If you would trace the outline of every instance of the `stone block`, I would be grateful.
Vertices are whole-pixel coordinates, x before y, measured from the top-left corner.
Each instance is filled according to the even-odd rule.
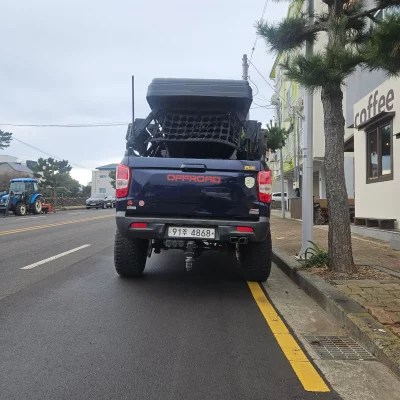
[[[383,307],[373,306],[372,306],[365,307],[369,313],[381,323],[385,325],[392,325],[394,322],[390,315],[390,312],[386,311]]]

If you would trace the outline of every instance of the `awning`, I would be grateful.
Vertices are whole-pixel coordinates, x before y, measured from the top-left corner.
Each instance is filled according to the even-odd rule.
[[[378,123],[383,120],[387,119],[388,118],[392,118],[395,116],[395,112],[388,112],[384,111],[376,115],[367,121],[357,126],[358,131],[359,130],[367,130],[372,126]]]

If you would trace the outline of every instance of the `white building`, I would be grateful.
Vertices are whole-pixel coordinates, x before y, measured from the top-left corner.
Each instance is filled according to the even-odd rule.
[[[91,195],[99,193],[115,193],[115,189],[111,186],[111,178],[109,177],[109,173],[116,170],[118,164],[111,164],[107,165],[101,166],[92,171],[92,176]]]
[[[276,115],[276,120],[280,120],[283,127],[288,129],[291,125],[294,129],[287,139],[285,147],[282,149],[284,169],[284,179],[287,183],[288,193],[289,198],[296,197],[295,189],[299,187],[301,195],[304,137],[305,133],[303,129],[304,121],[304,108],[305,90],[298,84],[287,79],[280,64],[284,63],[293,55],[286,52],[280,52],[277,57],[269,77],[274,80],[275,91],[277,92],[270,101],[279,107],[279,111]],[[324,169],[325,141],[324,126],[324,117],[320,91],[316,91],[313,95],[312,107],[313,155],[314,185],[314,198],[326,199],[326,183]],[[346,185],[349,199],[354,199],[354,160],[353,153],[345,152],[345,165]],[[295,17],[306,11],[307,2],[295,2],[289,4],[288,17]],[[270,167],[274,172],[274,180],[281,181],[279,166],[281,156],[279,151],[270,158]],[[327,42],[326,33],[320,33],[313,49],[314,53],[323,50]],[[320,14],[325,11],[326,5],[320,0],[314,0],[314,7],[315,13]],[[354,129],[346,129],[345,138],[351,137]],[[346,97],[344,96],[343,110],[346,110]],[[305,53],[305,48],[298,51]]]
[[[355,168],[356,212],[356,217],[360,218],[383,219],[395,219],[395,227],[400,228],[400,202],[399,198],[400,192],[400,139],[400,100],[400,79],[393,78],[385,80],[354,104],[353,111]]]

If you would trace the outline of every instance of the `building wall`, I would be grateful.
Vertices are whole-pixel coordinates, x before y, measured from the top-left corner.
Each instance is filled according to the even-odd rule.
[[[354,119],[353,106],[366,95],[385,81],[386,77],[383,71],[372,71],[374,72],[365,71],[359,68],[356,72],[349,77],[346,82],[347,89],[346,94],[346,100],[347,104],[345,116],[346,120],[346,126],[348,127],[352,126]]]
[[[92,179],[91,194],[93,195],[99,193],[115,193],[115,189],[111,186],[111,180],[109,177],[109,172],[112,170],[95,170],[93,171],[92,172]]]
[[[344,161],[345,179],[346,183],[346,187],[349,199],[354,199],[355,197],[355,181],[354,160],[354,155],[350,153],[351,154],[345,154]]]
[[[389,90],[394,90],[393,108],[391,111],[398,113],[394,117],[392,123],[392,135],[393,179],[388,181],[380,182],[367,183],[367,143],[365,131],[354,129],[355,180],[355,195],[356,217],[384,218],[397,219],[396,227],[399,227],[400,217],[399,195],[400,191],[400,139],[396,139],[396,134],[400,134],[400,79],[388,79],[383,83],[369,93],[354,105],[353,114],[355,116],[361,113],[365,108],[364,116],[368,114],[369,97],[378,91],[377,100],[383,95],[386,96]],[[353,123],[357,123],[354,116]],[[373,116],[373,109],[370,114]]]

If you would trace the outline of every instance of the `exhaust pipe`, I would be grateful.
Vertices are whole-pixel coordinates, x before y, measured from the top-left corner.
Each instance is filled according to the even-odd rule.
[[[231,243],[238,243],[238,238],[236,237],[231,237],[230,240]]]
[[[240,237],[242,238],[239,238],[239,244],[247,244],[248,242],[248,238],[244,237]]]

